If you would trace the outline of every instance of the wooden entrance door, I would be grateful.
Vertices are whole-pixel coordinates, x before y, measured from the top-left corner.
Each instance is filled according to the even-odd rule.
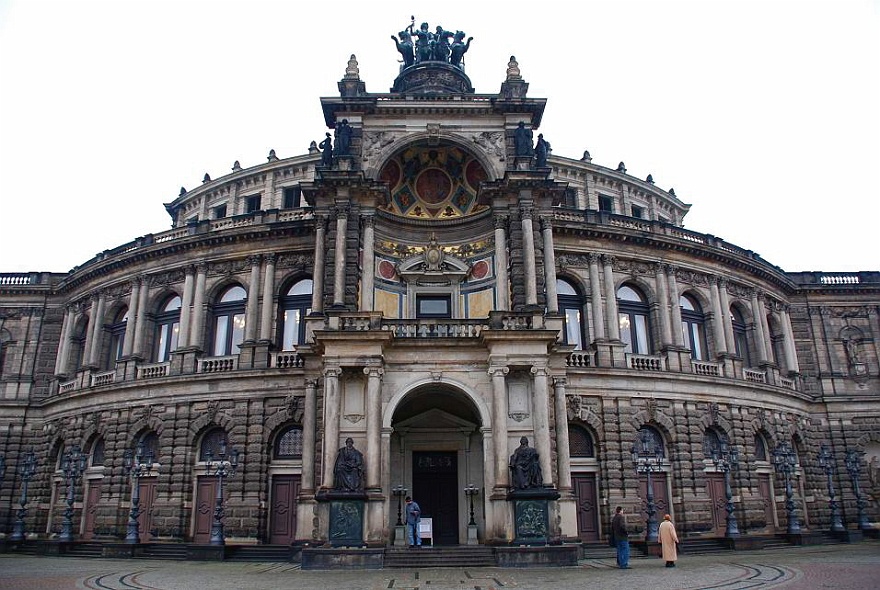
[[[771,533],[775,532],[775,505],[773,499],[770,477],[770,473],[758,473],[758,480],[759,496],[763,507],[763,511],[767,532]]]
[[[586,543],[599,541],[597,490],[595,473],[588,474],[573,474],[572,479],[573,487],[577,500],[577,515],[578,535],[581,541]]]
[[[196,500],[194,506],[195,514],[193,536],[193,543],[202,544],[206,544],[210,541],[214,510],[216,501],[217,482],[217,478],[212,476],[197,477],[196,492]]]
[[[658,523],[662,522],[664,514],[669,513],[670,509],[670,504],[668,492],[667,477],[667,473],[662,472],[651,474],[652,486],[655,510],[656,510],[655,517]],[[640,515],[644,523],[647,519],[647,475],[640,475],[639,488],[639,493],[641,501]]]
[[[154,538],[153,531],[153,505],[157,495],[157,477],[139,479],[139,501],[140,513],[138,517],[139,529],[139,540],[142,544],[148,542]]]
[[[413,499],[419,504],[424,518],[432,518],[434,544],[456,545],[459,541],[458,501],[460,496],[457,483],[457,456],[455,452],[413,452]]]
[[[90,540],[94,538],[95,534],[94,528],[95,528],[97,510],[100,497],[102,479],[88,480],[85,505],[83,508],[84,517],[82,535],[83,540]]]
[[[296,533],[296,500],[301,490],[301,480],[299,475],[277,475],[272,478],[269,543],[276,544],[290,545],[294,542]]]
[[[714,534],[718,536],[724,536],[726,529],[726,520],[727,516],[726,505],[727,503],[724,477],[724,473],[707,473],[707,488],[711,503],[711,510],[713,529]]]

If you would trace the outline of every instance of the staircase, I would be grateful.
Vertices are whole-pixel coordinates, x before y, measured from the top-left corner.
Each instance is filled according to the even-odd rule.
[[[733,550],[727,545],[723,539],[715,538],[695,538],[693,539],[682,539],[679,544],[679,552],[683,555],[705,555],[727,553]]]
[[[483,567],[496,567],[497,565],[493,549],[485,546],[446,546],[432,547],[424,546],[420,548],[408,548],[390,547],[385,550],[384,563],[384,568],[436,568],[443,567],[460,568]]]
[[[186,560],[187,556],[187,546],[183,544],[167,543],[151,543],[153,544],[144,545],[141,550],[136,553],[135,558],[172,560]]]
[[[67,545],[63,556],[74,557],[102,557],[103,553],[103,544],[95,542],[74,542]]]
[[[585,559],[616,559],[616,548],[610,546],[606,543],[591,543],[589,544],[582,544],[581,549],[580,558]]]
[[[300,550],[286,545],[236,545],[227,547],[225,559],[229,561],[272,562],[292,562],[294,554],[298,555]]]

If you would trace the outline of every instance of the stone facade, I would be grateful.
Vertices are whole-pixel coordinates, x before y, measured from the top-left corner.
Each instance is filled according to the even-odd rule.
[[[221,439],[240,453],[236,472],[221,482],[227,542],[333,544],[334,459],[348,437],[363,454],[363,545],[393,544],[402,494],[413,494],[432,519],[435,543],[464,544],[474,537],[482,544],[509,545],[518,535],[510,493],[509,458],[523,436],[536,449],[550,516],[546,536],[550,543],[601,541],[617,504],[642,514],[629,525],[644,528],[649,476],[655,509],[673,514],[681,535],[721,536],[725,531],[725,473],[710,451],[720,441],[739,452],[739,465],[728,473],[735,515],[742,535],[781,532],[788,527],[787,482],[796,519],[806,531],[830,527],[828,480],[816,457],[824,444],[832,453],[832,487],[851,529],[860,516],[844,452],[856,451],[864,519],[880,521],[880,273],[787,273],[748,250],[681,226],[690,206],[651,182],[581,160],[551,155],[546,169],[514,152],[516,126],[539,127],[546,100],[526,98],[527,86],[513,66],[498,95],[475,94],[468,82],[446,89],[429,64],[395,82],[404,92],[367,94],[353,58],[336,98],[321,99],[328,128],[346,119],[353,129],[351,151],[324,168],[317,150],[234,172],[186,192],[167,206],[175,227],[109,250],[67,273],[0,274],[0,448],[8,468],[0,490],[0,533],[12,531],[21,483],[17,466],[31,449],[39,467],[29,483],[27,532],[43,539],[61,534],[68,489],[72,491],[74,536],[114,541],[125,536],[133,488],[123,457],[140,443],[155,454],[139,484],[142,540],[208,543],[218,482],[213,467]],[[632,450],[643,436],[658,443],[661,458],[650,475],[636,471]],[[71,482],[62,471],[64,453],[75,445],[89,457],[82,477]],[[789,480],[774,468],[774,451],[789,443],[795,454]]]

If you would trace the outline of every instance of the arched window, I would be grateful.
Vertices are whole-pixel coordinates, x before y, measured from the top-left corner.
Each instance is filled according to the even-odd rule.
[[[85,361],[85,344],[89,326],[89,316],[83,315],[76,324],[70,339],[70,348],[71,346],[69,371],[75,372],[81,368]]]
[[[180,327],[180,314],[182,302],[180,296],[174,295],[166,299],[159,313],[156,317],[156,347],[155,356],[156,362],[167,362],[170,358],[170,354],[176,350],[178,346],[178,339]]]
[[[751,362],[750,352],[748,340],[746,323],[740,310],[736,307],[732,307],[730,311],[732,327],[733,329],[736,355],[743,359],[745,367],[749,367],[753,366]]]
[[[595,453],[594,446],[592,438],[587,430],[582,427],[575,425],[568,425],[569,439],[569,448],[570,456],[574,458],[595,458]]]
[[[104,366],[108,369],[112,369],[117,361],[123,356],[124,341],[128,317],[128,310],[125,306],[116,313],[111,324],[105,326],[105,330],[109,333],[109,343],[107,360]]]
[[[726,438],[714,428],[710,428],[705,431],[703,441],[703,453],[705,458],[710,459],[713,457],[713,452],[715,453],[720,452],[722,443]]]
[[[247,294],[241,286],[235,285],[226,289],[221,295],[214,306],[214,337],[213,356],[220,356],[239,354],[239,345],[243,342],[245,326],[245,309]]]
[[[564,279],[557,279],[557,298],[559,310],[564,319],[564,344],[575,345],[575,350],[583,350],[585,341],[584,300],[574,285]]]
[[[305,343],[305,318],[311,311],[313,283],[312,279],[302,279],[292,285],[281,300],[280,311],[280,323],[282,327],[280,348],[286,351],[293,350],[295,346]]]
[[[302,457],[303,443],[303,433],[301,427],[295,425],[287,428],[280,433],[276,438],[273,453],[274,459],[297,459]]]
[[[648,317],[649,311],[647,300],[641,292],[631,286],[623,285],[618,289],[617,294],[619,309],[619,316],[620,338],[626,344],[625,353],[650,354],[651,350],[650,343],[650,337]]]
[[[705,323],[703,311],[698,301],[692,295],[686,294],[680,297],[680,301],[682,324],[682,330],[683,340],[686,346],[689,346],[692,358],[696,360],[708,360],[704,323]]]
[[[767,314],[767,325],[770,333],[769,336],[771,345],[773,362],[780,368],[786,368],[784,362],[785,358],[784,347],[784,334],[780,325],[773,314]]]
[[[755,452],[755,461],[768,461],[767,447],[766,442],[764,438],[761,434],[755,434],[754,440]]]
[[[159,441],[157,433],[153,431],[148,431],[142,435],[138,443],[142,446],[142,450],[144,457],[150,456],[154,462],[159,462]]]
[[[637,442],[634,449],[643,452],[652,457],[658,452],[661,458],[665,458],[665,446],[663,438],[661,434],[655,427],[648,425],[644,425],[637,431]]]
[[[199,460],[202,461],[216,460],[219,455],[227,450],[227,438],[225,430],[219,427],[213,429],[206,433],[202,439],[199,452]]]
[[[97,437],[93,443],[89,455],[89,467],[103,467],[105,458],[105,443],[103,437]]]

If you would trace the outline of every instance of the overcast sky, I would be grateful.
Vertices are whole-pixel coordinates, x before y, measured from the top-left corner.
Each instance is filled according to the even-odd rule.
[[[349,55],[355,54],[368,92],[388,92],[399,69],[391,37],[415,19],[474,36],[465,69],[478,93],[498,93],[511,54],[516,56],[531,96],[549,99],[540,130],[558,155],[578,159],[589,149],[594,163],[613,168],[623,160],[630,174],[643,179],[650,173],[660,188],[672,188],[691,208],[684,225],[754,251],[786,271],[848,271],[880,269],[880,0],[645,1],[441,2],[146,1],[0,1],[0,272],[66,271],[102,251],[171,226],[162,204],[176,199],[181,187],[196,188],[207,171],[215,179],[231,172],[235,159],[244,167],[264,163],[271,148],[282,158],[303,154],[325,131],[319,97],[336,95]]]

